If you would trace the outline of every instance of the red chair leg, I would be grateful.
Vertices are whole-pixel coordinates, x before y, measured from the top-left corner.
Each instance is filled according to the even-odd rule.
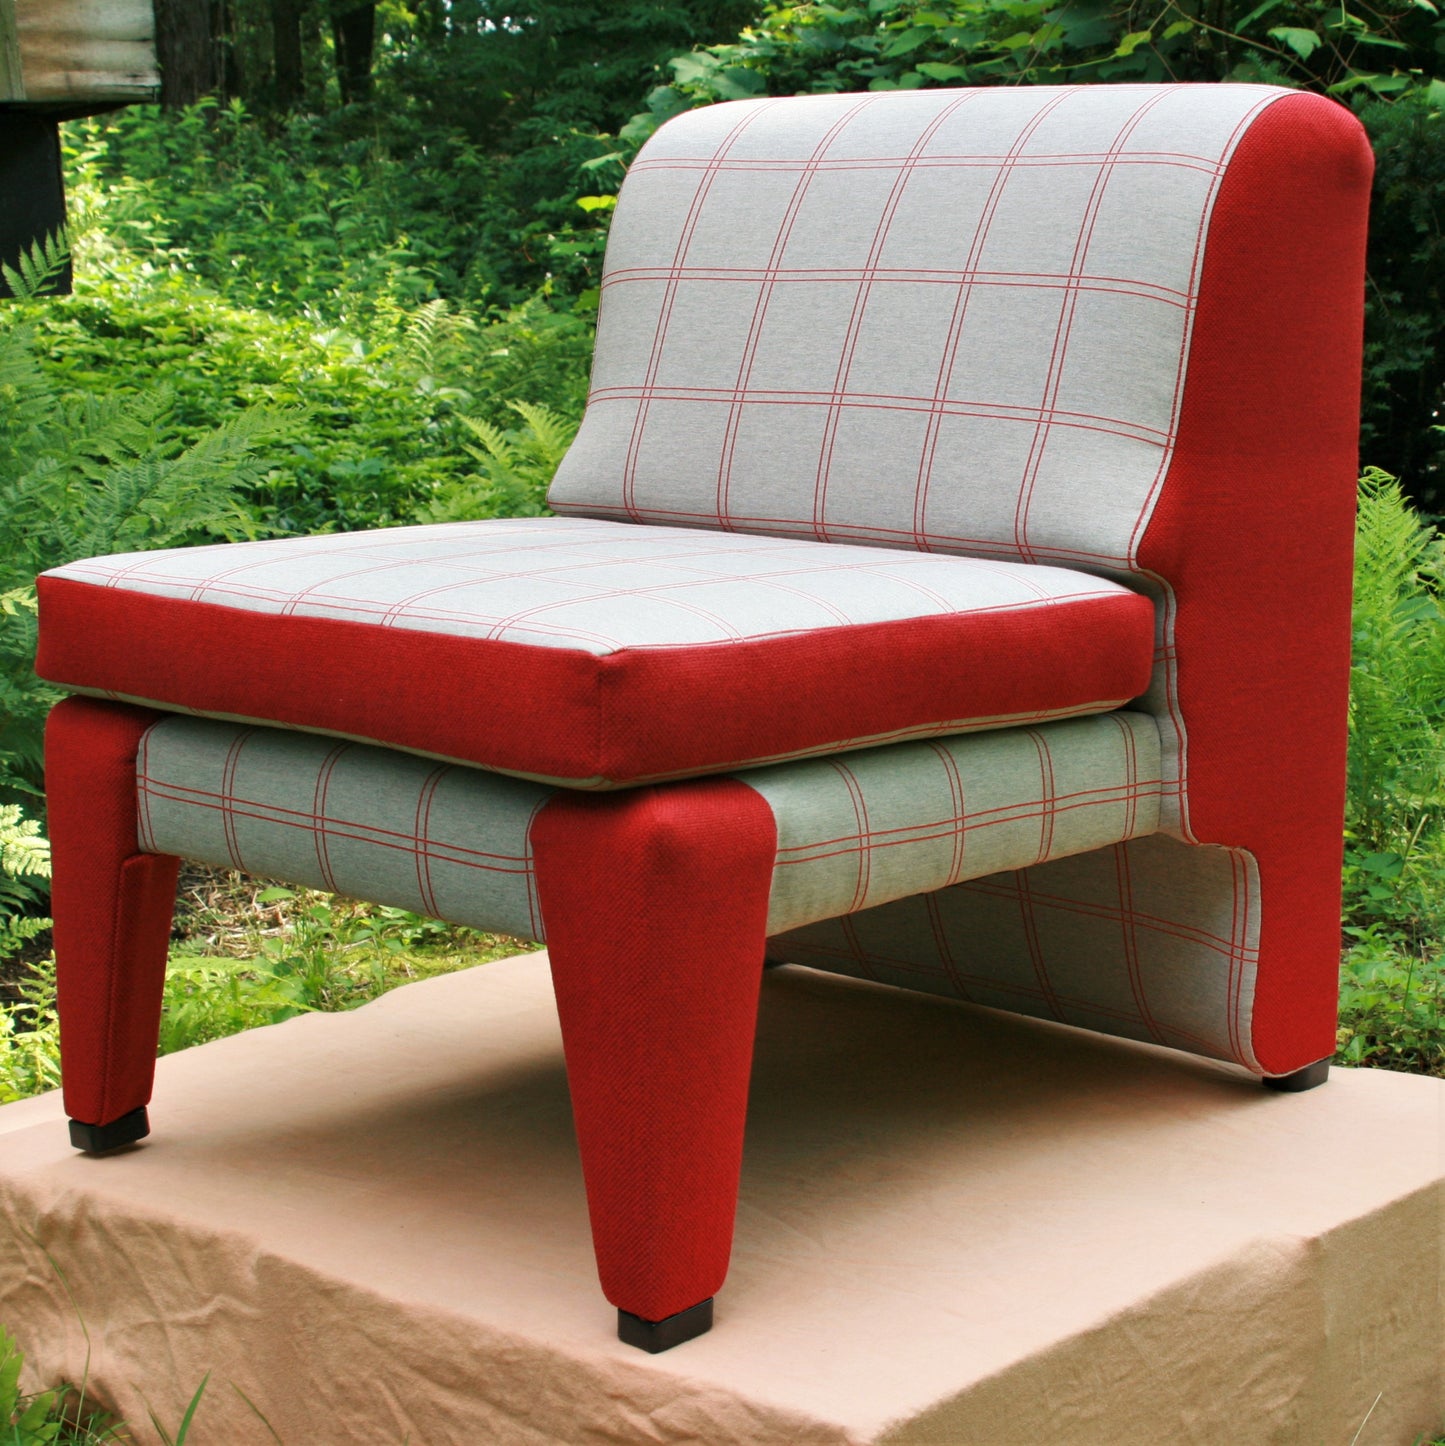
[[[559,793],[540,812],[531,833],[542,915],[553,973],[599,1273],[604,1293],[618,1309],[621,1339],[656,1352],[699,1334],[711,1325],[711,1298],[724,1280],[730,1255],[776,836],[772,812],[756,792],[735,780],[716,779],[601,796]]]
[[[64,1097],[74,1145],[88,1151],[102,1151],[133,1142],[148,1133],[146,1107],[152,1091],[166,961],[179,859],[140,852],[137,840],[136,754],[142,733],[160,714],[121,704],[71,697],[53,708],[46,729],[46,783],[53,870],[52,891]]]

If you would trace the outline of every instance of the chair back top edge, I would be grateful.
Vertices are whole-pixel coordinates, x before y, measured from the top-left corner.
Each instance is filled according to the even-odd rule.
[[[1129,574],[1174,454],[1211,220],[1224,178],[1243,139],[1264,114],[1287,99],[1338,109],[1320,98],[1266,85],[1020,87],[759,98],[692,110],[661,127],[635,159],[619,197],[606,255],[592,385],[584,423],[554,482],[549,501],[561,513],[1013,558]]]

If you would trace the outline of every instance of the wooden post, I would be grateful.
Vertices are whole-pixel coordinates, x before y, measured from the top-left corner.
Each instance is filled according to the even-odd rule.
[[[57,121],[45,115],[17,110],[0,112],[0,262],[15,268],[23,251],[59,232],[64,223],[65,207]],[[45,294],[68,294],[71,289],[71,268],[68,260],[63,270],[44,289]],[[11,290],[0,275],[0,298],[10,298]]]

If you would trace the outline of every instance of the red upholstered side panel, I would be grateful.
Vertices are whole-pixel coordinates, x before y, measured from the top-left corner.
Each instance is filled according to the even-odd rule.
[[[568,1072],[602,1288],[612,1304],[653,1321],[713,1296],[726,1275],[732,1234],[776,834],[771,809],[755,791],[734,779],[713,779],[602,797],[558,793],[543,807],[531,829],[537,880],[563,1031]]]
[[[50,713],[46,735],[47,804],[53,867],[52,893],[65,1105],[69,1117],[93,1124],[105,1124],[147,1103],[151,1092],[165,965],[179,860],[140,852],[137,845],[135,763],[140,736],[160,714],[121,705],[74,698],[60,702]]]
[[[1141,566],[1168,579],[1175,591],[1179,703],[1187,731],[1187,819],[1195,840],[1251,849],[1259,862],[1262,905],[1259,976],[1254,1010],[1254,1049],[1266,1072],[1285,1073],[1333,1052],[1337,987],[1352,534],[1361,354],[1364,251],[1372,159],[1363,131],[1348,111],[1321,97],[1302,94],[1272,104],[1243,137],[1222,183],[1209,230],[1176,456],[1139,554]]]
[[[733,766],[845,741],[963,719],[1045,713],[1132,698],[1147,686],[1152,650],[1152,607],[1144,598],[1125,594],[1046,607],[938,616],[708,645],[630,649],[607,655],[308,617],[281,616],[42,577],[39,674],[57,684],[123,694],[181,708],[317,729],[546,778],[621,782]]]

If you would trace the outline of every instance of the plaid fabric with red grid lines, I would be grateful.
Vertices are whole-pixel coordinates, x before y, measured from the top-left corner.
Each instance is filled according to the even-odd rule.
[[[144,849],[357,897],[523,938],[542,937],[527,833],[532,818],[552,791],[536,784],[396,752],[304,733],[177,717],[155,724],[143,737],[137,761],[139,846]]]
[[[1260,901],[1257,869],[1249,852],[1187,845],[1158,834],[1108,848],[992,876],[808,926],[770,941],[770,957],[1178,1048],[1259,1069],[1251,1044]]]
[[[954,614],[1002,612],[1129,596],[1117,583],[1069,569],[854,546],[820,547],[816,542],[759,536],[739,537],[699,529],[647,528],[584,518],[490,520],[112,555],[79,561],[49,571],[45,577],[277,615],[328,619],[607,656],[624,650],[736,642]]]
[[[675,118],[650,141],[628,172],[608,244],[591,396],[583,426],[554,483],[550,502],[560,512],[1129,569],[1171,456],[1209,214],[1231,152],[1255,115],[1287,92],[1265,86],[1107,86],[1062,89],[1030,87],[745,100]]]
[[[1158,728],[1148,715],[1120,712],[1082,719],[902,745],[735,774],[762,795],[774,812],[779,842],[769,930],[791,929],[793,920],[833,918],[926,890],[1115,843],[1157,828],[1161,785]]]
[[[543,939],[529,838],[532,821],[554,791],[541,785],[344,741],[207,720],[172,718],[153,725],[143,739],[138,765],[140,847],[357,896],[520,937]],[[769,912],[770,933],[872,906],[912,893],[1105,845],[1153,830],[1159,813],[1158,728],[1146,714],[1117,713],[1027,728],[863,751],[838,759],[781,764],[734,775],[760,793],[775,815],[779,840]]]

